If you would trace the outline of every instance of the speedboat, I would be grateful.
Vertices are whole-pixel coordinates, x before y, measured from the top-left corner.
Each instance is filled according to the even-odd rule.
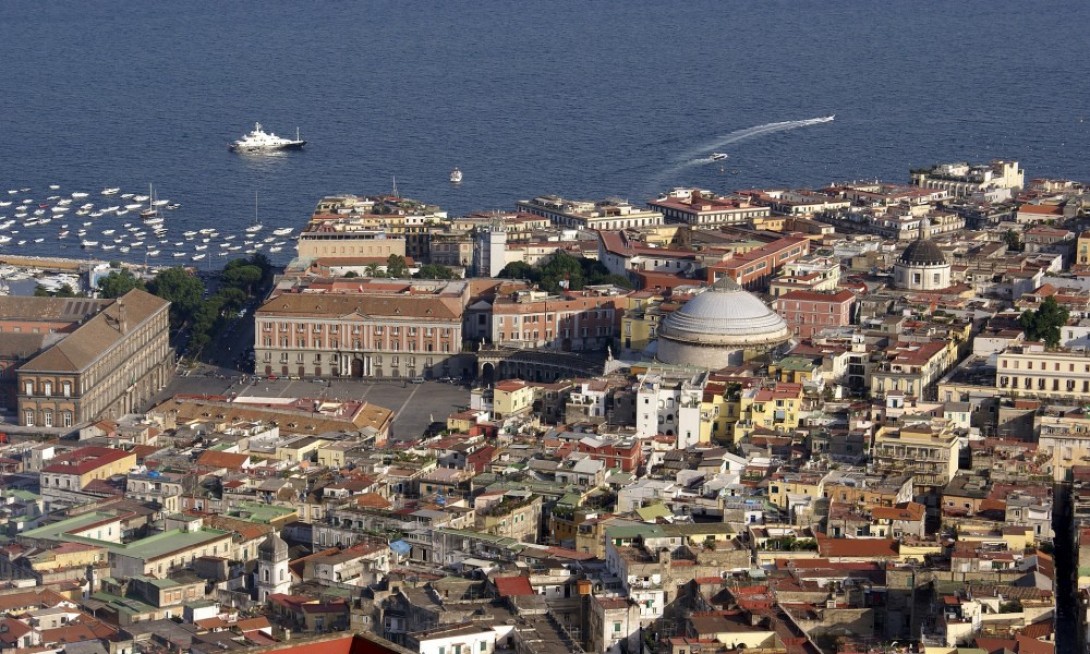
[[[71,194],[71,198],[76,199],[82,199],[88,197],[89,193],[85,192],[74,192]]]
[[[253,131],[228,146],[230,150],[238,152],[251,152],[274,151],[288,149],[300,149],[307,143],[299,137],[298,129],[294,140],[277,136],[273,133],[265,132],[260,123],[256,123]]]
[[[101,194],[107,196],[114,195],[120,192],[121,189],[118,187],[108,187],[102,190]]]
[[[274,229],[273,234],[277,236],[283,236],[290,235],[294,229],[289,227],[282,228]]]
[[[145,202],[150,199],[150,195],[135,195],[131,198],[135,202]]]
[[[161,253],[159,249],[149,249],[151,250],[147,250],[146,254],[149,256],[156,256]]]
[[[712,161],[721,161],[727,159],[728,155],[724,153],[714,153],[710,156]]]
[[[463,178],[463,174],[459,168],[455,167],[451,173],[449,178],[451,183],[456,184],[461,183]]]
[[[200,254],[193,255],[191,259],[194,261],[198,261],[206,257],[206,255],[202,253]]]
[[[95,247],[99,245],[99,241],[89,240],[83,240],[80,244],[82,248],[90,248]]]
[[[56,190],[60,189],[60,185],[56,184],[50,184],[49,187],[50,190]]]

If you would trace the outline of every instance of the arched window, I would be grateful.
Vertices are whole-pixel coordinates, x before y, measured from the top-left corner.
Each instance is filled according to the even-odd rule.
[[[264,581],[267,582],[269,581],[269,570],[266,568],[264,571]]]

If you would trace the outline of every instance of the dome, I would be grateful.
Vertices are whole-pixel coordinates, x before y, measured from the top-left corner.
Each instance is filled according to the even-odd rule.
[[[659,331],[659,337],[698,345],[740,347],[783,343],[790,337],[790,331],[784,320],[759,298],[743,289],[731,279],[724,278],[706,290],[698,294],[679,309],[665,318]]]
[[[947,263],[945,256],[941,249],[930,240],[922,239],[912,241],[904,251],[898,261],[901,265],[920,266],[942,265]]]
[[[275,533],[271,533],[261,544],[258,549],[260,559],[277,561],[285,559],[289,557],[289,547],[287,543]]]

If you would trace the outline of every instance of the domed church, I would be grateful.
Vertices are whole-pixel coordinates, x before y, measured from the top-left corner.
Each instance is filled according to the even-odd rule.
[[[725,277],[697,295],[664,319],[658,331],[657,359],[663,363],[692,366],[713,370],[742,363],[747,359],[788,342],[791,337],[790,329],[783,319],[758,297],[742,289],[734,280]]]
[[[919,237],[907,247],[894,265],[894,283],[898,289],[926,291],[945,289],[951,285],[951,267],[941,249],[927,237],[927,231],[930,224],[927,218],[922,218]]]

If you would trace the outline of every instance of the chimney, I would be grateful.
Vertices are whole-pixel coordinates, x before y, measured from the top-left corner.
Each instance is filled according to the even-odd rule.
[[[127,324],[125,306],[123,300],[119,298],[117,303],[118,309],[118,327],[121,334],[125,334],[127,331]]]

